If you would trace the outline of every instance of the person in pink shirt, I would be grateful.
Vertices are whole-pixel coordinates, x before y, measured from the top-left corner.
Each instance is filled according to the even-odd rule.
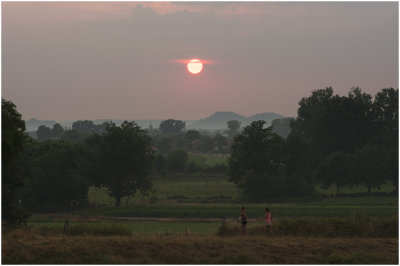
[[[265,214],[264,218],[265,218],[266,231],[268,232],[269,231],[273,236],[272,225],[272,218],[269,208],[266,207],[265,210]]]

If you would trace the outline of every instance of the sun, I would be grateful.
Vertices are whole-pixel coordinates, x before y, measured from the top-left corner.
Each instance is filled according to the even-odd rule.
[[[191,59],[187,64],[187,69],[190,73],[195,75],[198,74],[202,71],[203,67],[203,66],[202,62],[198,59]]]

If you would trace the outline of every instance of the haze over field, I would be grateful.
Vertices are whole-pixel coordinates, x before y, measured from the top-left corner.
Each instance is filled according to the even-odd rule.
[[[352,86],[358,86],[364,91],[373,95],[383,88],[398,87],[398,2],[313,2],[309,3],[271,2],[189,2],[2,2],[2,95],[16,104],[24,119],[67,120],[112,118],[119,119],[168,119],[197,120],[208,116],[216,110],[232,110],[244,116],[272,111],[287,117],[296,115],[299,99],[307,96],[314,90],[332,86],[337,94],[345,95]],[[203,71],[197,75],[190,75],[182,61],[192,58],[206,60]]]

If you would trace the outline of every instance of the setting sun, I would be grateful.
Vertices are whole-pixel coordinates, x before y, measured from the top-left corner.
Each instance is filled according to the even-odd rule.
[[[201,72],[203,68],[203,66],[202,62],[198,59],[193,59],[189,61],[187,65],[187,70],[192,74],[197,74]]]

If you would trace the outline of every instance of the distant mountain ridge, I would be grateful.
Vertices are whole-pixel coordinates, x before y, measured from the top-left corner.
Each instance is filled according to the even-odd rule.
[[[208,117],[197,121],[187,126],[187,128],[196,129],[227,129],[227,121],[232,120],[237,120],[241,122],[241,127],[247,126],[252,122],[258,120],[262,120],[266,121],[267,125],[270,125],[273,120],[278,119],[284,118],[282,115],[271,112],[261,113],[253,115],[246,117],[233,112],[219,111]]]
[[[237,120],[241,122],[241,127],[248,125],[252,122],[256,120],[262,120],[266,121],[269,126],[273,120],[277,119],[284,118],[283,116],[272,112],[269,112],[257,114],[248,117],[229,111],[219,111],[206,118],[198,120],[189,120],[185,121],[187,129],[202,129],[217,130],[227,129],[227,121],[232,120]],[[43,125],[52,128],[54,124],[59,123],[61,126],[69,128],[72,127],[72,123],[79,120],[40,120],[33,118],[26,121],[26,131],[36,131],[39,126]],[[162,120],[152,120],[127,120],[130,121],[134,121],[140,126],[144,128],[148,128],[151,124],[154,128],[158,128]],[[100,124],[106,121],[111,121],[118,125],[126,120],[114,119],[97,119],[95,120],[90,120],[95,124]]]

